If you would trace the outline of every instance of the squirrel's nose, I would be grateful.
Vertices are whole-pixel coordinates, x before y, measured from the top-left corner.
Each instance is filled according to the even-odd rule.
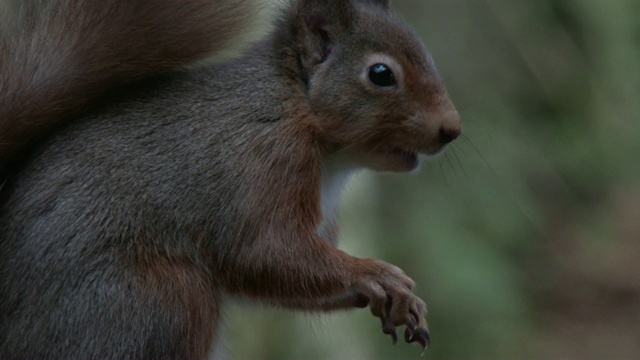
[[[439,130],[439,134],[438,135],[440,143],[444,145],[449,143],[456,139],[461,134],[462,130],[462,123],[459,115],[457,111],[449,111],[446,115],[442,124]]]
[[[439,140],[443,145],[451,142],[457,138],[461,133],[461,127],[442,126],[439,131]]]

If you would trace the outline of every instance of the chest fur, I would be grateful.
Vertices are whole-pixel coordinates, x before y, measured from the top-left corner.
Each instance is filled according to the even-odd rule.
[[[341,196],[347,184],[355,171],[355,167],[345,160],[337,157],[327,159],[324,164],[322,176],[321,197],[321,207],[323,218],[317,230],[318,234],[332,244],[336,246],[338,234],[338,223],[337,214]]]

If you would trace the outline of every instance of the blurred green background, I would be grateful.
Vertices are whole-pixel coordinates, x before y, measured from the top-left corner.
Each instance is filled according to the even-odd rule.
[[[422,1],[396,0],[393,8],[421,35],[430,50],[465,121],[465,134],[442,156],[425,164],[417,175],[360,174],[351,185],[342,203],[342,248],[355,256],[380,258],[403,268],[418,284],[418,294],[428,302],[432,345],[423,358],[427,359],[640,359],[640,84],[640,0],[434,0]],[[327,315],[304,315],[247,303],[233,305],[228,318],[228,346],[231,359],[419,359],[420,347],[399,342],[395,347],[381,332],[379,322],[366,309]]]

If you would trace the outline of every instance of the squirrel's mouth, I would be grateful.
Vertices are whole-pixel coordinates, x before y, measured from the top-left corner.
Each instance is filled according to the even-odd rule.
[[[363,149],[359,151],[351,152],[352,156],[362,165],[370,169],[378,171],[403,172],[409,172],[418,168],[420,164],[421,154],[428,156],[438,152],[430,149],[420,150],[397,146],[391,146],[381,149]]]
[[[435,156],[441,153],[446,147],[446,145],[440,145],[435,148],[428,148],[417,150],[400,147],[392,147],[380,153],[379,156],[383,158],[388,171],[406,172],[415,170],[420,165],[420,154],[428,156]]]
[[[417,151],[396,147],[395,147],[390,150],[385,153],[385,154],[394,164],[398,171],[411,171],[417,168],[419,164],[419,157]]]

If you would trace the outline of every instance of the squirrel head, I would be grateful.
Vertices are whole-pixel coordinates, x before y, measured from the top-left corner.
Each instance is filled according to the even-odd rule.
[[[419,165],[418,154],[432,155],[441,152],[447,144],[460,135],[462,126],[459,115],[452,103],[429,54],[417,35],[391,14],[387,0],[299,0],[294,3],[290,29],[297,58],[297,72],[314,119],[324,142],[331,151],[341,151],[364,166],[381,171],[411,171]]]

